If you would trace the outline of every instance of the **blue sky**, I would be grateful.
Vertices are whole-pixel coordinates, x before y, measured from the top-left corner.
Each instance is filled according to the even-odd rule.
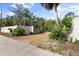
[[[44,8],[38,3],[30,3],[26,4],[23,4],[25,8],[29,9],[30,12],[39,17],[42,17],[48,19],[52,19],[53,18],[54,19],[55,18],[55,14],[54,10],[49,10],[51,11],[44,9],[46,8]],[[63,18],[64,15],[69,12],[74,12],[76,14],[74,15],[79,15],[79,3],[62,3],[58,6],[57,10],[58,8],[58,14],[60,18]],[[8,15],[14,15],[9,9],[13,7],[14,9],[16,7],[15,4],[9,3],[0,3],[0,10],[2,10],[3,14],[2,16],[3,18],[7,16]]]

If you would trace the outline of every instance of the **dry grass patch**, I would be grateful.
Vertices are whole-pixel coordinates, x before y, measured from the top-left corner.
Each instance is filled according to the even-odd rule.
[[[21,40],[25,42],[28,42],[35,45],[36,46],[37,46],[45,42],[48,42],[49,40],[49,36],[48,38],[49,32],[47,32],[42,34],[38,34],[32,35],[24,36],[12,37],[18,40]]]

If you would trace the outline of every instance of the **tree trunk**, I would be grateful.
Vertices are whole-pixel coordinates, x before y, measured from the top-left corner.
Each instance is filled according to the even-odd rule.
[[[54,7],[55,13],[56,20],[56,24],[58,24],[58,14],[57,10],[56,3],[54,3]]]

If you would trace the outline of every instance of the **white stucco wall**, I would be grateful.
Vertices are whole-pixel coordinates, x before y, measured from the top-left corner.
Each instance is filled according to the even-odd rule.
[[[9,28],[12,29],[18,28],[17,27],[17,25],[13,26],[5,27],[1,27],[1,32],[8,33],[10,33]]]
[[[71,34],[71,36],[73,40],[72,39],[73,43],[75,40],[79,40],[79,17],[75,17],[73,20],[73,24],[72,27],[73,25],[73,30]]]
[[[34,27],[32,26],[19,26],[29,32],[34,32]]]
[[[13,29],[17,28],[17,25],[13,26],[5,27],[1,27],[1,32],[8,33],[10,33],[9,28]],[[33,26],[18,26],[24,29],[29,32],[33,32],[34,30]]]

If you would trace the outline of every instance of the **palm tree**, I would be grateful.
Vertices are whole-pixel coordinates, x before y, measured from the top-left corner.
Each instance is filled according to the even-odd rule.
[[[41,5],[45,7],[47,10],[51,10],[54,9],[56,13],[56,22],[58,25],[58,15],[57,8],[59,4],[60,3],[41,3]]]

